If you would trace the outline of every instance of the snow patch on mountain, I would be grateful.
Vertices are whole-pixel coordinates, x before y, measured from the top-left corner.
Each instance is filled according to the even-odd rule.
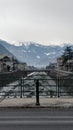
[[[47,54],[47,56],[56,54],[56,52],[52,52],[50,53],[44,53],[46,56]]]
[[[52,54],[50,53],[43,53],[48,56]]]
[[[18,46],[22,46],[22,43],[16,41],[12,41],[11,44],[11,45]]]
[[[27,52],[24,50],[22,50],[22,52]]]
[[[39,59],[40,57],[41,56],[37,56],[35,57]]]

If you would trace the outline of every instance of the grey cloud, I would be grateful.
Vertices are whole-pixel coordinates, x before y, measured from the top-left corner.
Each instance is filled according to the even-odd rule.
[[[56,39],[61,40],[69,40],[73,41],[72,35],[73,33],[73,13],[72,15],[73,9],[73,0],[0,0],[0,26],[1,36],[7,35],[6,36],[10,39],[17,40],[21,39],[22,40],[29,40],[34,39],[35,41],[39,40],[40,41],[44,41],[44,43],[50,41],[51,39],[54,40]],[[32,33],[32,36],[29,34]],[[39,31],[39,36],[38,34]],[[25,34],[25,38],[24,36]],[[44,35],[44,39],[43,37]]]

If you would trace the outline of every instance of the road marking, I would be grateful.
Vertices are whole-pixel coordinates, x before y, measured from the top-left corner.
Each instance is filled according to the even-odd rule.
[[[0,116],[0,120],[5,119],[73,119],[73,116]]]
[[[29,124],[34,125],[41,125],[39,124],[46,125],[50,125],[54,124],[59,125],[66,125],[64,124],[69,125],[69,124],[73,125],[73,116],[0,116],[0,125],[31,125]]]
[[[0,126],[3,125],[50,125],[54,124],[59,125],[73,125],[73,119],[71,122],[70,120],[66,121],[65,120],[61,121],[60,120],[54,121],[56,120],[52,121],[48,121],[42,120],[44,121],[40,120],[42,121],[33,121],[35,120],[31,121],[33,120],[29,121],[23,121],[25,120],[21,121],[16,120],[15,122],[15,120],[13,121],[7,120],[9,121],[0,121]]]

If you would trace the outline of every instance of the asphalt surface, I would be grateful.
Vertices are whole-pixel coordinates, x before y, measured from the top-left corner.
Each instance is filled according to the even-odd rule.
[[[55,110],[41,109],[37,108],[35,109],[0,109],[0,130],[73,130],[73,110],[63,109],[65,110]]]

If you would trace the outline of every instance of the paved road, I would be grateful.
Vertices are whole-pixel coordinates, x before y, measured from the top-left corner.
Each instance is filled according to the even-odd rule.
[[[57,110],[52,111],[51,109],[51,111],[47,110],[43,109],[45,110],[35,109],[25,109],[27,110],[23,109],[3,109],[1,110],[0,111],[0,130],[73,130],[73,111],[71,110],[59,110],[55,111]]]

